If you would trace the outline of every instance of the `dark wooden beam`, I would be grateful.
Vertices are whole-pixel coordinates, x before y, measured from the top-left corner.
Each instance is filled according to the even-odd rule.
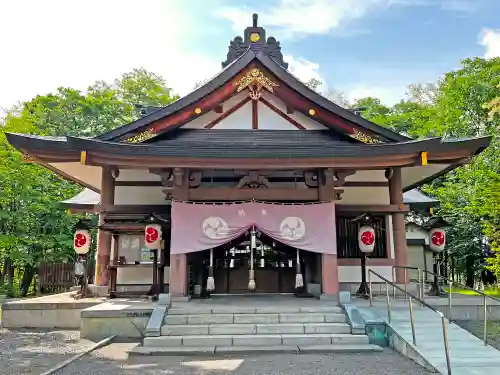
[[[116,181],[114,186],[129,187],[150,187],[163,186],[161,181],[141,181],[136,180],[132,181]],[[353,187],[387,187],[389,182],[385,181],[347,181],[338,186]],[[233,177],[214,177],[213,179],[210,177],[205,177],[201,179],[201,182],[208,182],[237,183],[240,179],[240,177],[235,176]],[[270,183],[277,182],[283,183],[287,183],[302,182],[304,178],[282,177],[277,177],[269,176],[268,179]]]
[[[105,213],[128,214],[143,214],[147,215],[153,213],[170,213],[171,206],[167,204],[163,205],[98,205],[94,206],[97,213]]]
[[[383,169],[396,166],[407,167],[419,165],[419,158],[413,154],[408,155],[371,157],[361,158],[300,158],[298,159],[291,157],[287,159],[267,158],[240,158],[236,159],[222,158],[201,158],[179,157],[144,157],[139,158],[127,155],[112,155],[102,152],[93,152],[87,154],[87,161],[88,165],[103,165],[118,166],[122,169],[133,168],[149,168],[153,167],[162,168],[168,168],[179,167],[199,169],[207,168],[224,169],[254,169],[258,170],[287,169],[307,169],[321,167],[329,167],[337,169],[353,169],[360,170]]]
[[[298,129],[301,130],[306,130],[306,128],[302,125],[287,115],[264,98],[262,96],[259,100],[265,105],[281,117],[288,121],[289,122]]]
[[[318,200],[318,193],[317,189],[268,188],[256,189],[221,188],[220,188],[198,188],[189,190],[189,200],[198,201],[226,201],[251,200],[253,199],[267,201],[314,201]]]
[[[129,187],[146,187],[163,186],[163,185],[162,181],[116,181],[114,186]]]
[[[252,100],[252,129],[258,129],[258,101],[256,100]]]
[[[223,112],[223,105],[222,103],[220,104],[216,106],[215,105],[214,111],[217,113],[222,114]]]
[[[394,213],[406,213],[410,211],[408,206],[403,204],[397,205],[398,204],[378,205],[352,205],[336,204],[335,208],[337,213],[355,213],[359,214],[368,213],[379,213],[383,214]]]
[[[241,101],[217,118],[212,121],[203,128],[207,129],[211,129],[215,126],[220,122],[235,112],[242,107],[251,100],[250,97],[247,97]]]
[[[346,181],[345,183],[340,186],[349,187],[388,187],[388,182],[386,181]]]

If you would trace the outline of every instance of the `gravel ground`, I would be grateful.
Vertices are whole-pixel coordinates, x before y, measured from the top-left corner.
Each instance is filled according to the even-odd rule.
[[[380,353],[368,354],[319,355],[315,354],[305,355],[286,354],[282,355],[259,355],[216,357],[134,357],[127,361],[125,351],[131,344],[112,344],[83,357],[81,360],[76,361],[61,371],[61,375],[175,375],[314,375],[416,375],[425,375],[431,373],[411,361],[389,350]]]
[[[78,331],[34,330],[17,330],[13,331],[5,329],[0,329],[0,375],[28,374],[38,375],[65,360],[85,350],[94,344],[92,341],[80,339]]]
[[[133,357],[127,360],[127,351],[137,344],[114,343],[88,354],[59,371],[56,375],[252,375],[325,375],[329,374],[342,375],[425,375],[431,373],[415,363],[389,350],[380,353],[366,354],[321,355],[317,354],[303,355],[288,354],[280,355],[236,355],[220,357]],[[79,331],[57,331],[25,330],[13,331],[0,329],[0,375],[32,374],[38,375],[52,367],[93,345],[92,341],[79,339]]]
[[[459,320],[454,322],[462,328],[466,330],[482,340],[484,339],[484,322],[477,320]],[[488,333],[488,344],[499,350],[500,350],[500,321],[487,321]]]

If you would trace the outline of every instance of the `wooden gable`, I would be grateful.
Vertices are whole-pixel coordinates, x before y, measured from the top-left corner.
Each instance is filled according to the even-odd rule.
[[[284,62],[279,43],[272,37],[265,39],[265,29],[256,25],[256,16],[254,16],[254,25],[245,30],[245,38],[237,37],[231,42],[227,58],[222,64],[224,68],[217,76],[187,96],[134,122],[97,137],[98,140],[131,143],[153,142],[158,136],[180,127],[195,129],[228,129],[321,130],[328,129],[362,143],[378,143],[406,141],[407,137],[402,136],[369,121],[356,114],[333,103],[307,87],[287,70],[288,65]]]

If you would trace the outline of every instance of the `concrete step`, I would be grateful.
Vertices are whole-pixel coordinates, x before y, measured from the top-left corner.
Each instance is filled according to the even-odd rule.
[[[325,334],[341,333],[346,334],[351,333],[351,327],[346,323],[279,323],[275,324],[216,324],[194,325],[176,325],[170,324],[164,325],[161,329],[161,336],[177,336],[200,335],[229,335],[252,334]]]
[[[245,314],[236,313],[224,314],[217,313],[195,314],[172,314],[170,310],[165,318],[164,324],[171,325],[182,325],[186,324],[190,325],[225,324],[267,324],[290,323],[344,323],[348,321],[344,312],[310,313],[267,313]]]
[[[218,306],[204,307],[198,306],[187,309],[188,308],[181,308],[173,306],[169,311],[169,315],[184,315],[215,314],[267,314],[271,313],[278,314],[309,313],[344,313],[343,309],[338,306],[277,306],[255,307],[254,308],[246,306]]]
[[[239,353],[243,354],[254,353],[297,353],[301,352],[318,353],[351,353],[378,352],[383,350],[381,347],[369,344],[344,344],[342,345],[286,345],[264,346],[213,346],[191,347],[184,346],[176,347],[136,347],[129,351],[129,355],[133,356],[148,355],[167,356],[171,355],[174,356],[180,355],[184,356],[193,355],[206,355],[210,354],[214,355],[221,354]]]
[[[298,346],[303,345],[341,345],[348,344],[352,345],[365,344],[369,343],[368,337],[364,335],[338,334],[265,334],[260,335],[256,334],[248,335],[243,334],[239,335],[197,335],[175,336],[145,337],[143,343],[143,347],[174,347],[185,346],[196,347],[219,346],[257,346],[294,345]]]

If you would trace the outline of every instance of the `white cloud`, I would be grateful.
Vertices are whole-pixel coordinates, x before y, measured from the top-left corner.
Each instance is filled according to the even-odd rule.
[[[380,99],[383,104],[391,106],[406,98],[407,84],[401,83],[396,83],[392,84],[388,83],[387,85],[367,84],[353,85],[345,90],[345,97],[351,102],[361,98],[372,97]]]
[[[486,58],[500,57],[500,29],[483,29],[479,36],[479,44],[485,47],[485,51],[484,56]]]
[[[260,11],[260,18],[259,23],[271,28],[276,27],[282,29],[284,33],[317,34],[325,34],[341,25],[343,21],[361,18],[370,10],[382,5],[387,4],[395,0],[339,0],[335,1],[329,0],[280,0],[278,6],[266,9],[251,9],[239,7],[228,7],[220,9],[217,13],[221,16],[233,22],[233,27],[235,31],[240,33],[250,22],[249,15],[254,11]]]
[[[302,81],[306,82],[313,78],[318,80],[323,83],[319,88],[321,91],[325,86],[325,79],[321,75],[319,71],[320,65],[301,57],[295,58],[289,55],[285,55],[284,59],[289,65],[288,70],[295,76]]]
[[[78,1],[56,0],[48,1],[28,0],[0,1],[0,31],[3,55],[0,67],[0,106],[8,107],[18,100],[28,100],[38,94],[43,94],[53,91],[60,86],[69,86],[83,90],[97,79],[111,80],[132,69],[143,67],[163,76],[176,93],[185,94],[192,90],[196,82],[208,78],[220,70],[220,62],[196,53],[196,49],[191,47],[187,36],[193,25],[189,15],[181,11],[175,0],[149,0],[147,6],[134,0],[94,0]]]

